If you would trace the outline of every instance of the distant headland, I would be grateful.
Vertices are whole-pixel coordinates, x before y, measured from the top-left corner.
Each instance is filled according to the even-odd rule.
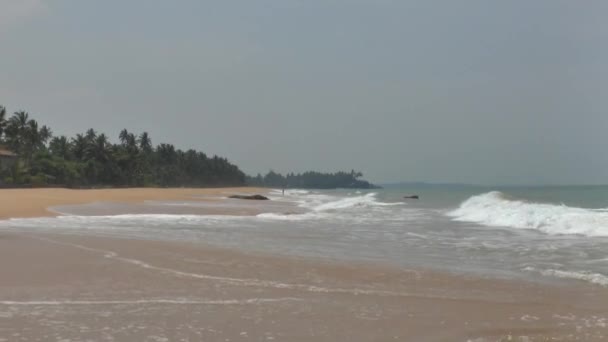
[[[380,187],[364,180],[360,179],[363,176],[361,172],[356,172],[353,170],[349,172],[323,173],[311,171],[296,174],[290,173],[284,176],[271,170],[263,177],[260,173],[255,177],[247,177],[247,183],[254,186],[266,187],[285,188],[318,189],[331,189],[340,188],[363,189],[375,189]]]

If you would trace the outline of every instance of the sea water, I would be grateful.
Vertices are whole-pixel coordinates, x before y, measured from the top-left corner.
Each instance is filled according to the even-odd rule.
[[[63,215],[55,218],[12,219],[0,222],[0,229],[25,232],[38,231],[151,239],[181,240],[260,252],[352,262],[369,262],[408,268],[424,268],[489,277],[520,278],[554,282],[566,279],[608,286],[608,187],[539,187],[535,188],[413,185],[409,186],[392,186],[377,190],[303,190],[271,191],[269,202],[248,201],[227,199],[219,201],[151,201],[137,205],[120,205],[108,203],[94,203],[82,206],[67,206],[51,208]],[[257,211],[261,213],[254,216],[220,215],[201,215],[208,208],[234,213]],[[413,194],[420,195],[420,200],[402,198]]]

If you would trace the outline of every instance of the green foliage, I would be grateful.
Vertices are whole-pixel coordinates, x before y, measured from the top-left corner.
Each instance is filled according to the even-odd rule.
[[[314,172],[310,171],[302,174],[297,174],[290,173],[284,176],[271,170],[264,176],[259,174],[255,177],[247,177],[247,184],[257,186],[275,187],[284,188],[303,188],[322,189],[349,188],[368,189],[377,188],[377,186],[358,178],[363,177],[362,173],[353,171],[349,173],[345,172],[327,173]]]
[[[40,126],[26,111],[15,112],[10,118],[6,118],[7,110],[0,105],[0,142],[18,155],[18,162],[10,167],[0,169],[0,177],[5,184],[44,186],[50,185],[75,187],[114,186],[155,186],[170,187],[193,186],[238,186],[246,184],[260,186],[302,188],[375,188],[373,184],[359,179],[363,175],[356,171],[331,173],[307,172],[295,175],[291,173],[284,176],[271,170],[266,176],[247,177],[240,169],[225,158],[217,156],[209,157],[204,153],[190,149],[185,151],[176,148],[170,144],[162,143],[155,147],[148,133],[134,134],[125,129],[118,134],[119,143],[112,143],[106,135],[91,128],[83,133],[71,138],[64,136],[53,137],[51,129],[44,125]]]
[[[204,153],[191,150],[183,151],[170,144],[161,144],[154,147],[148,133],[144,132],[138,135],[123,129],[118,136],[120,143],[113,144],[106,135],[91,129],[70,139],[65,136],[53,137],[51,129],[44,125],[40,127],[37,121],[31,119],[29,113],[21,111],[6,119],[6,108],[0,106],[0,141],[19,156],[19,161],[11,168],[4,168],[1,175],[4,183],[17,185],[26,184],[37,186],[51,185],[76,187],[87,186],[236,186],[245,184],[245,174],[226,159],[215,156],[209,159]]]

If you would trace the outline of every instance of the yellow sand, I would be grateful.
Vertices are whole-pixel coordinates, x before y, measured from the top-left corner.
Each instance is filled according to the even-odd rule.
[[[265,192],[265,189],[244,187],[240,188],[137,188],[115,189],[92,189],[82,190],[58,188],[36,189],[0,189],[0,219],[23,217],[31,217],[54,216],[53,212],[46,210],[51,206],[75,204],[83,204],[100,201],[131,203],[138,203],[147,200],[195,200],[194,195],[223,195],[227,193],[252,193]]]

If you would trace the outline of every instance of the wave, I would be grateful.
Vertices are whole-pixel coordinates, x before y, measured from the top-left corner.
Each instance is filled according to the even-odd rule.
[[[307,211],[303,213],[290,213],[286,214],[278,213],[265,213],[257,215],[258,218],[273,220],[298,221],[333,218],[352,219],[372,212],[370,209],[392,206],[398,206],[404,204],[403,202],[387,203],[378,201],[376,197],[377,193],[369,193],[364,195],[344,197],[333,196],[313,193],[299,193],[294,200],[299,206]]]
[[[394,203],[388,203],[380,202],[376,199],[377,193],[369,193],[362,196],[358,196],[343,198],[333,201],[321,204],[313,208],[314,211],[327,211],[334,210],[347,209],[357,207],[390,206],[404,204],[400,202]]]
[[[495,191],[471,197],[463,202],[458,209],[452,211],[446,214],[457,221],[472,222],[488,226],[507,227],[523,229],[534,229],[549,234],[572,234],[590,236],[608,236],[608,212],[603,209],[588,209],[571,207],[560,205],[528,202],[511,199],[500,192]]]
[[[549,269],[541,270],[531,267],[526,267],[523,271],[535,272],[539,273],[544,276],[548,276],[566,279],[571,279],[585,281],[594,284],[604,286],[608,286],[608,277],[602,274],[586,271],[569,271],[554,269]]]

